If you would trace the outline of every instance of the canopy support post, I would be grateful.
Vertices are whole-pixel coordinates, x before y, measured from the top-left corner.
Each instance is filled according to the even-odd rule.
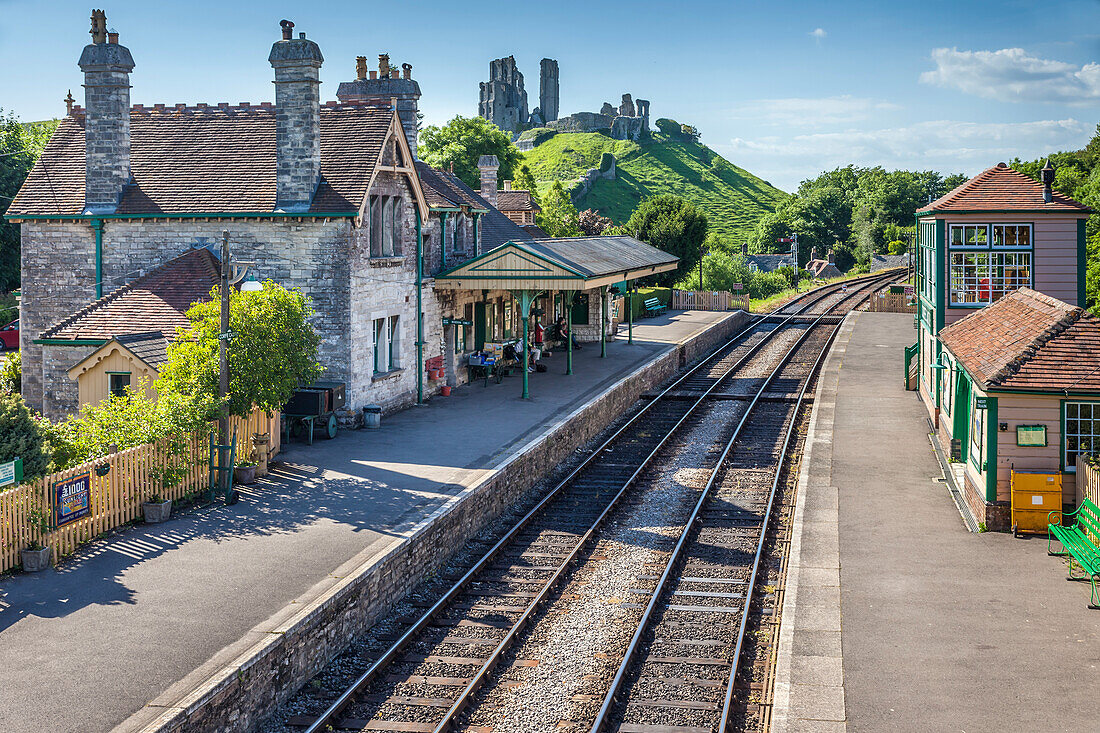
[[[601,299],[600,314],[600,322],[601,358],[605,358],[606,354],[608,311],[608,286],[605,285],[600,288]]]
[[[534,291],[523,290],[518,292],[520,309],[522,320],[522,355],[521,359],[522,389],[521,399],[529,399],[529,366],[531,351],[529,341],[529,321],[530,311],[534,298]]]
[[[574,290],[564,290],[563,310],[565,311],[567,328],[566,339],[566,375],[573,375],[573,345],[572,318],[573,301],[576,291]]]
[[[628,323],[628,344],[633,346],[633,297],[635,285],[631,280],[627,284],[627,301]]]

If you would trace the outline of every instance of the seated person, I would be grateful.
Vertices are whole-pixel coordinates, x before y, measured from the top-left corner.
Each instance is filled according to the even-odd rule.
[[[572,339],[572,345],[574,349],[582,349],[581,345],[577,341],[575,335],[572,335],[568,326],[566,323],[564,316],[559,316],[554,325],[555,340],[558,340],[564,343],[568,334]]]

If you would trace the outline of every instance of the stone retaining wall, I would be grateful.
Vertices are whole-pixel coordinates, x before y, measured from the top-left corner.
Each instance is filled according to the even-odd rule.
[[[750,316],[741,311],[661,355],[555,424],[493,469],[483,480],[462,490],[398,541],[385,555],[372,557],[315,600],[307,604],[257,644],[227,664],[141,730],[146,731],[216,730],[225,733],[252,731],[349,644],[350,640],[365,631],[458,547],[492,521],[541,476],[546,467],[556,465],[618,418],[644,393],[667,381],[680,367],[706,354],[744,326]]]

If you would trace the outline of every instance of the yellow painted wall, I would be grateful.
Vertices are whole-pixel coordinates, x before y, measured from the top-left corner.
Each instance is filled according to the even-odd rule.
[[[147,380],[145,391],[147,396],[155,400],[156,394],[151,385],[158,375],[157,371],[117,344],[108,344],[82,364],[78,370],[70,372],[70,376],[78,382],[80,406],[97,403],[107,398],[109,391],[109,372],[129,372],[131,376],[131,385],[135,390],[142,378]]]

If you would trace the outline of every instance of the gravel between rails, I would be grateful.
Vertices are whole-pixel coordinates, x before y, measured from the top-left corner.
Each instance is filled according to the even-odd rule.
[[[630,592],[634,589],[651,589],[655,581],[639,579],[661,565],[679,535],[709,471],[699,466],[712,466],[746,406],[736,402],[714,402],[678,442],[675,451],[642,479],[651,487],[634,504],[615,517],[589,558],[564,588],[559,601],[548,607],[527,639],[508,656],[540,660],[538,666],[508,669],[491,682],[466,724],[492,726],[494,733],[530,733],[555,729],[561,720],[590,720],[629,640],[648,596]]]

